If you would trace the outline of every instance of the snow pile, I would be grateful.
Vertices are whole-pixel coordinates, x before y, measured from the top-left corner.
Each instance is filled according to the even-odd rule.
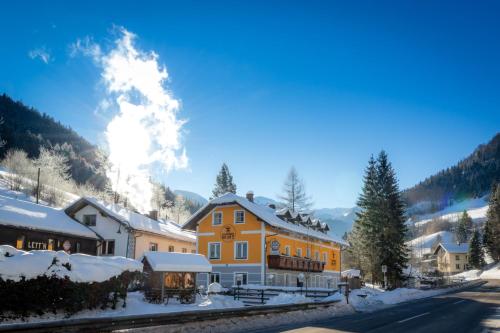
[[[222,285],[216,282],[212,283],[208,286],[208,293],[221,293],[225,291],[225,288],[222,287]]]
[[[296,304],[308,302],[308,301],[304,295],[298,294],[283,293],[279,293],[278,295],[269,299],[270,300],[266,302],[266,305],[271,305],[290,304]]]
[[[322,300],[324,302],[342,301],[344,300],[344,295],[339,292],[336,293],[327,297]]]
[[[471,270],[460,273],[450,276],[450,278],[455,279],[462,279],[468,281],[476,280],[480,278],[481,272],[480,270],[474,269],[475,270]]]
[[[63,278],[67,277],[74,282],[102,282],[119,275],[126,271],[142,271],[142,264],[135,260],[122,257],[98,257],[82,254],[74,254],[70,255],[63,251],[34,251],[26,252],[7,245],[0,245],[0,277],[4,280],[20,281],[24,276],[26,280],[33,279],[39,276],[56,277]]]
[[[232,308],[236,308],[244,306],[242,302],[238,300],[234,300],[234,298],[230,296],[216,295],[210,295],[208,298],[199,304],[198,305],[199,308],[209,309]]]
[[[483,271],[480,276],[481,279],[496,279],[500,280],[500,263],[498,263],[491,268]]]

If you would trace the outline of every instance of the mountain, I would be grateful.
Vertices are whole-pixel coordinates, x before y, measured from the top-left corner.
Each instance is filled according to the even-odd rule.
[[[268,206],[269,204],[273,204],[277,207],[281,206],[280,205],[276,200],[266,197],[262,196],[257,196],[255,197],[254,198],[254,202],[260,205]]]
[[[208,201],[207,199],[200,195],[194,192],[187,191],[183,190],[174,190],[173,192],[177,195],[179,195],[192,202],[200,206],[201,206],[205,205]]]
[[[314,211],[314,216],[320,219],[324,222],[328,223],[331,230],[330,232],[335,235],[341,237],[347,232],[350,232],[353,224],[356,217],[356,212],[360,210],[357,206],[353,208],[324,208],[318,209]]]
[[[38,157],[40,148],[42,147],[55,149],[67,157],[69,161],[71,177],[79,184],[90,183],[100,190],[104,189],[108,180],[105,175],[104,166],[106,162],[105,156],[97,147],[86,140],[69,127],[63,125],[49,116],[23,104],[15,101],[3,93],[0,97],[0,116],[2,121],[0,125],[0,137],[6,143],[0,149],[0,158],[3,158],[9,149],[20,149],[25,151],[31,159]]]
[[[478,198],[483,196],[489,192],[494,183],[500,182],[500,133],[497,133],[487,144],[483,144],[477,147],[473,153],[453,166],[441,171],[434,175],[426,179],[415,186],[404,191],[403,196],[408,205],[410,214],[416,214],[429,213],[441,210],[459,201],[469,198]]]

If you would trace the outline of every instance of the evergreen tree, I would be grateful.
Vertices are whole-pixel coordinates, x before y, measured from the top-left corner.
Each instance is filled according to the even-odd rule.
[[[478,231],[474,230],[472,234],[471,240],[469,246],[469,264],[474,268],[478,269],[482,268],[485,264],[484,257],[481,245],[480,236]]]
[[[483,243],[488,253],[492,258],[496,262],[500,261],[500,184],[496,184],[492,189],[489,202],[489,206],[487,214],[487,220],[484,227]]]
[[[211,199],[218,197],[229,192],[236,194],[236,186],[233,181],[233,178],[231,174],[227,165],[223,163],[218,175],[217,174],[215,187],[213,190]]]
[[[284,195],[279,197],[282,201],[282,205],[287,207],[293,211],[298,212],[306,211],[310,209],[312,205],[311,199],[307,195],[305,191],[305,187],[303,182],[298,175],[296,170],[293,166],[290,170],[284,183],[283,189]]]
[[[459,243],[466,243],[469,237],[470,231],[472,227],[472,220],[468,214],[465,210],[464,211],[459,219],[456,224],[455,229],[455,240]]]

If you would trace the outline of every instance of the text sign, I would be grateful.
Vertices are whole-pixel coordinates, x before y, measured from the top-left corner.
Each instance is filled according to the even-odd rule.
[[[386,273],[387,271],[387,266],[386,265],[382,265],[381,268],[383,273]]]
[[[221,237],[222,241],[227,242],[229,242],[234,241],[235,237],[235,232],[234,228],[230,225],[226,225],[225,227],[224,225],[221,233]]]

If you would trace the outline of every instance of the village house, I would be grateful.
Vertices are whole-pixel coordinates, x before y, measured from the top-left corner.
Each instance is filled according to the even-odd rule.
[[[439,243],[434,252],[437,257],[437,270],[444,275],[452,275],[466,271],[469,267],[469,263],[468,252],[469,248],[468,244],[464,243],[460,244],[452,243]]]
[[[0,245],[10,245],[18,249],[27,251],[34,250],[52,250],[56,251],[63,250],[69,253],[83,253],[93,255],[97,255],[97,249],[101,239],[95,232],[88,227],[79,223],[68,216],[62,210],[20,199],[0,195]]]
[[[226,287],[230,287],[238,283],[283,286],[331,287],[335,287],[340,278],[341,246],[347,245],[343,240],[328,233],[329,229],[328,225],[306,215],[293,212],[287,209],[276,210],[275,207],[259,205],[253,202],[253,193],[249,192],[245,198],[229,193],[212,200],[199,210],[183,225],[184,229],[196,231],[197,239],[197,251],[207,257],[212,265],[212,273],[201,275],[198,279],[199,284],[219,283]]]
[[[94,231],[104,239],[98,249],[98,255],[109,255],[122,256],[135,259],[140,257],[147,251],[175,252],[188,253],[196,253],[196,237],[194,233],[182,230],[180,226],[173,221],[159,220],[155,211],[150,212],[150,216],[143,215],[116,204],[108,204],[91,197],[83,197],[71,204],[64,210],[68,215]]]

